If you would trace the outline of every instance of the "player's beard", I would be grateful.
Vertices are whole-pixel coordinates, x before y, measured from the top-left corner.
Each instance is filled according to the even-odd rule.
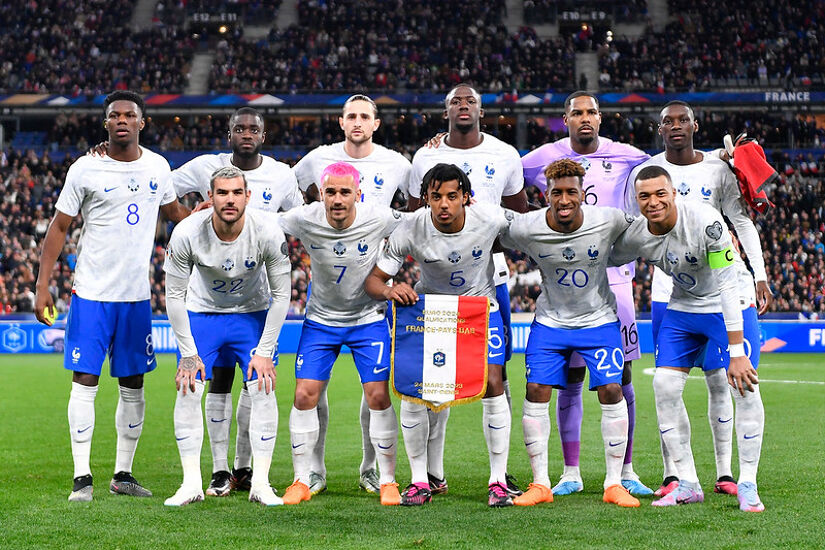
[[[237,149],[233,149],[233,154],[238,156],[238,157],[246,160],[256,158],[260,153],[262,149],[262,143],[260,143],[251,150],[245,150],[238,147]]]
[[[477,128],[477,121],[467,122],[460,121],[456,120],[452,127],[457,131],[462,134],[468,134]]]

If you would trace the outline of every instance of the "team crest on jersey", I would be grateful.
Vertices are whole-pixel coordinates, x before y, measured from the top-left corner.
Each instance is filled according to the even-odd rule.
[[[130,178],[129,182],[127,186],[129,190],[133,192],[137,192],[139,189],[139,184],[134,178]]]
[[[588,249],[587,253],[590,259],[592,260],[596,260],[599,256],[599,252],[596,246],[597,245],[591,245]]]
[[[72,363],[76,365],[79,361],[81,357],[81,352],[79,347],[75,347],[72,351],[71,355],[72,357]]]
[[[333,252],[338,256],[343,256],[346,252],[346,246],[342,243],[339,240],[333,247]]]
[[[678,193],[683,196],[687,196],[690,192],[690,186],[685,182],[681,182],[677,188]]]
[[[575,252],[570,246],[564,248],[562,252],[562,256],[564,259],[568,261],[572,261],[575,257]]]
[[[379,171],[374,177],[374,183],[376,187],[376,188],[381,189],[385,182],[383,175]]]
[[[479,246],[475,246],[477,247],[474,247],[471,253],[473,258],[473,263],[478,263],[482,258],[483,254],[483,250]]]
[[[443,367],[446,363],[446,354],[442,351],[436,351],[433,355],[433,365],[437,367]]]
[[[666,254],[666,258],[668,262],[672,265],[676,265],[677,264],[679,260],[675,253],[668,251]]]
[[[397,220],[401,218],[402,216],[401,212],[398,211],[393,209],[392,212],[393,217]]]
[[[505,219],[509,222],[511,222],[514,220],[515,216],[514,212],[508,209],[505,209],[504,212]]]
[[[296,371],[300,371],[302,367],[304,361],[303,356],[303,354],[296,356],[295,369]]]
[[[591,163],[590,160],[585,157],[582,157],[579,161],[578,159],[579,164],[587,171],[591,167]]]
[[[234,268],[235,264],[234,260],[227,258],[221,265],[222,269],[227,272],[232,270]]]
[[[701,189],[701,193],[702,195],[704,200],[710,200],[712,194],[712,190],[707,188],[703,185]]]
[[[688,263],[692,265],[696,265],[698,261],[698,259],[689,251],[685,253],[685,258]]]
[[[610,173],[612,170],[612,163],[603,160],[601,164],[603,169],[605,173]]]
[[[150,191],[153,195],[157,193],[158,186],[159,186],[157,181],[156,178],[152,177],[149,181],[148,186],[149,184]]]
[[[287,257],[288,253],[288,246],[286,241],[282,241],[280,248],[281,254]]]
[[[255,269],[256,264],[257,266],[256,261],[251,257],[247,257],[244,263],[244,266],[249,270]]]
[[[495,169],[493,163],[488,163],[490,164],[485,165],[485,172],[487,179],[491,179],[494,177],[495,173]]]
[[[464,162],[462,166],[462,171],[468,176],[471,174],[472,170],[471,166],[468,162]]]
[[[454,264],[458,263],[461,259],[461,255],[456,251],[452,251],[448,256],[448,260],[452,263]]]
[[[624,214],[625,219],[628,224],[632,224],[635,220],[635,218],[629,214],[627,213]]]
[[[357,248],[359,252],[362,256],[366,255],[369,247],[365,240],[360,240],[357,245]]]
[[[273,197],[273,193],[272,193],[270,188],[265,188],[262,193],[262,196],[264,204],[268,205],[272,199]]]
[[[714,223],[706,227],[705,231],[707,235],[711,238],[715,240],[719,240],[721,238],[723,230],[720,221],[715,221]]]

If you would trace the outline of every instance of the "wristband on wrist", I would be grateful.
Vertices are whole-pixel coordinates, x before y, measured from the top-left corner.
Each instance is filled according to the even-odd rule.
[[[744,343],[740,343],[736,344],[729,344],[729,354],[730,358],[741,357],[746,356],[744,347]]]

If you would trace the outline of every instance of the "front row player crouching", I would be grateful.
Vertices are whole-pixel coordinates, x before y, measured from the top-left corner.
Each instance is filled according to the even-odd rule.
[[[527,387],[523,410],[524,439],[535,479],[527,491],[514,499],[514,505],[529,506],[553,500],[548,473],[549,403],[553,386],[565,387],[570,354],[578,351],[590,371],[590,390],[596,389],[602,410],[601,428],[605,452],[606,472],[603,501],[625,507],[638,507],[641,503],[622,486],[621,474],[628,438],[628,413],[620,385],[624,361],[615,297],[610,289],[607,276],[608,253],[613,243],[629,226],[633,220],[616,208],[581,205],[584,167],[569,159],[561,159],[546,167],[548,208],[526,214],[517,214],[502,239],[503,245],[525,251],[537,262],[542,274],[542,291],[537,301],[536,318],[532,325],[526,352]]]
[[[503,385],[503,329],[493,282],[494,267],[490,253],[494,241],[509,223],[502,208],[480,202],[470,207],[471,185],[465,173],[454,165],[440,163],[424,175],[420,195],[430,208],[418,210],[391,235],[386,249],[366,281],[366,292],[376,300],[392,299],[402,305],[413,305],[417,300],[417,292],[450,295],[487,296],[491,306],[488,341],[488,384],[483,403],[483,428],[488,450],[491,470],[488,489],[488,505],[495,507],[510,506],[514,503],[507,492],[505,475],[509,448],[511,416]],[[431,416],[436,418],[435,424],[445,422],[449,409],[430,415],[424,405],[403,401],[401,407],[401,422],[405,444],[411,468],[412,483],[404,492],[401,505],[420,505],[430,501],[432,496],[427,471]],[[389,288],[386,283],[401,267],[407,255],[411,255],[419,262],[421,277],[415,291],[405,282]]]
[[[660,434],[676,467],[680,481],[677,489],[651,504],[661,506],[702,502],[704,498],[698,479],[690,443],[690,424],[683,398],[683,391],[690,369],[707,346],[722,350],[715,365],[705,361],[704,369],[725,367],[736,406],[735,424],[740,448],[740,481],[738,487],[740,510],[756,512],[764,510],[756,489],[756,476],[764,426],[764,411],[759,391],[757,373],[745,354],[743,340],[743,316],[739,306],[738,277],[730,235],[719,212],[707,205],[677,203],[671,179],[667,171],[659,166],[649,166],[639,172],[635,180],[636,197],[642,214],[615,244],[610,261],[622,264],[638,256],[645,257],[673,278],[673,291],[661,324],[656,344],[654,390]]]
[[[268,477],[278,424],[278,412],[275,391],[275,370],[272,358],[290,299],[290,269],[285,238],[275,218],[254,210],[245,211],[250,195],[243,172],[235,167],[223,167],[212,173],[209,195],[214,207],[194,214],[176,227],[171,236],[165,263],[167,312],[179,346],[180,354],[176,383],[178,391],[174,409],[175,432],[183,469],[183,483],[176,493],[165,501],[166,506],[181,506],[203,499],[200,457],[204,431],[201,407],[205,379],[211,379],[212,368],[218,357],[230,357],[246,368],[244,379],[251,398],[250,436],[254,466],[249,500],[271,506],[283,503],[270,486]]]
[[[293,505],[311,498],[311,470],[320,428],[317,407],[321,393],[329,380],[333,365],[344,344],[350,348],[362,383],[370,414],[369,435],[378,460],[381,505],[399,505],[400,496],[395,478],[397,446],[397,421],[388,390],[390,343],[389,331],[385,317],[386,301],[373,301],[364,290],[364,281],[375,262],[384,240],[400,222],[403,215],[387,207],[360,202],[359,173],[350,163],[338,162],[326,167],[320,178],[321,201],[293,209],[281,215],[280,222],[284,231],[300,239],[311,258],[312,291],[308,302],[295,365],[296,386],[294,403],[289,420],[295,481],[284,493],[284,504]]]

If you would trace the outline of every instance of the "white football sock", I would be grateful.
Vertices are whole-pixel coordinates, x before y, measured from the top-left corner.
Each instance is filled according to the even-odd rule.
[[[204,390],[204,383],[196,380],[194,393],[188,389],[184,396],[182,389],[177,391],[173,414],[175,435],[183,469],[183,486],[202,488],[202,481],[200,465],[200,457],[204,432],[201,402]]]
[[[213,464],[212,472],[229,471],[228,460],[228,452],[230,431],[232,419],[232,393],[215,393],[207,392],[205,400],[206,425],[209,437]]]
[[[447,424],[450,414],[450,408],[447,408],[437,413],[427,409],[428,416],[429,428],[427,451],[427,467],[428,473],[439,479],[445,479],[444,466],[444,450],[446,435]]]
[[[402,400],[400,418],[403,438],[411,470],[411,483],[428,483],[427,470],[427,459],[429,432],[429,426],[428,409],[423,405]]]
[[[250,395],[246,387],[243,387],[240,393],[236,411],[237,430],[234,465],[234,469],[251,468],[251,462],[252,450],[249,432],[251,411],[251,400]]]
[[[740,469],[738,483],[749,482],[756,484],[757,473],[763,439],[764,425],[764,408],[759,388],[756,384],[754,392],[745,391],[745,397],[741,396],[737,390],[731,389],[736,408],[735,419]]]
[[[689,420],[683,399],[683,393],[688,374],[679,370],[664,368],[656,368],[653,383],[659,430],[670,455],[676,466],[679,479],[685,482],[698,483],[698,477],[696,471],[690,442],[691,432]]]
[[[370,427],[371,425],[371,411],[368,406],[365,396],[362,391],[360,410],[360,423],[362,434],[362,461],[358,471],[362,474],[368,470],[376,468],[376,458],[377,460],[376,450],[373,446]],[[395,414],[393,409],[393,421],[396,425],[396,441],[397,439],[397,422],[395,419]]]
[[[512,412],[512,401],[510,385],[509,379],[503,381],[504,393],[506,397],[508,403],[508,407]]]
[[[660,433],[659,439],[663,462],[663,480],[669,477],[674,477],[678,478],[678,473],[676,469],[676,466],[669,454],[663,438]]]
[[[523,419],[522,417],[524,440],[533,473],[533,482],[547,487],[551,487],[548,471],[548,441],[551,429],[549,413],[549,403],[534,403],[525,399],[523,405]]]
[[[627,405],[624,399],[617,404],[601,404],[602,413],[601,420],[601,430],[605,452],[606,474],[604,484],[605,489],[610,486],[621,484],[622,478],[622,467],[627,446],[628,416]]]
[[[253,472],[251,482],[251,487],[269,486],[269,472],[273,450],[275,445],[278,426],[278,409],[276,395],[274,389],[267,394],[263,388],[259,390],[257,379],[246,384],[251,400],[251,409],[249,430],[253,459]]]
[[[507,483],[505,479],[509,449],[511,426],[511,415],[506,396],[502,395],[482,399],[483,412],[482,416],[484,433],[488,449],[491,471],[488,483]]]
[[[314,448],[319,440],[319,425],[317,408],[305,410],[299,410],[293,406],[290,414],[289,423],[294,473],[294,479],[310,486],[309,478],[312,466]]]
[[[116,410],[115,420],[117,435],[117,449],[115,469],[115,473],[132,471],[134,457],[143,426],[145,413],[144,387],[135,389],[119,386],[119,398]]]
[[[717,479],[724,476],[732,476],[731,464],[733,425],[733,403],[729,389],[725,368],[720,368],[705,372],[705,379],[708,390],[708,417],[713,438],[717,475]]]
[[[329,408],[327,390],[330,381],[326,380],[324,384],[316,407],[318,418],[318,430],[319,428],[318,438],[312,454],[311,471],[320,474],[326,478],[325,455],[325,445],[326,435],[329,424]]]
[[[90,456],[92,436],[94,431],[95,419],[94,401],[98,390],[98,386],[85,386],[73,381],[67,410],[74,467],[74,478],[86,475],[91,475],[90,464]]]
[[[395,471],[397,456],[398,426],[394,409],[392,405],[383,410],[369,410],[370,416],[370,439],[379,464],[380,477],[379,484],[391,483],[395,481]]]

